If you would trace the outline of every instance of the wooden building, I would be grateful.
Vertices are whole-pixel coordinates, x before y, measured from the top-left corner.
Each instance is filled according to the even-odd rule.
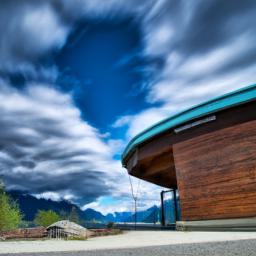
[[[180,200],[181,220],[176,222],[178,229],[201,229],[205,228],[218,229],[256,229],[256,84],[237,91],[224,95],[189,109],[162,121],[144,131],[133,138],[127,146],[122,157],[123,166],[127,168],[129,174],[163,187],[178,190]]]

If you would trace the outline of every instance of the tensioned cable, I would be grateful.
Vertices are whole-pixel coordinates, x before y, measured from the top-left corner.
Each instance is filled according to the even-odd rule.
[[[129,177],[129,179],[131,190],[132,196],[134,200],[134,213],[135,218],[134,222],[135,226],[135,230],[138,228],[136,228],[137,226],[137,202],[139,189],[140,183],[140,179],[138,182],[136,194],[134,194],[134,190],[131,178],[129,174],[130,173],[127,173]]]
[[[134,194],[134,190],[131,178],[129,174],[127,173],[128,174],[131,190],[132,196],[135,201],[138,199],[139,190],[140,184],[140,180],[138,180],[137,189],[136,194]]]

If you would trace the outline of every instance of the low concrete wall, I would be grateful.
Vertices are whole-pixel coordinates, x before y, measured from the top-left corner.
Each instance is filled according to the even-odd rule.
[[[149,230],[175,230],[175,224],[170,225],[166,226],[162,226],[161,224],[154,224],[142,223],[138,223],[136,226],[136,230],[144,231]],[[122,230],[135,230],[135,226],[134,223],[117,223],[119,224],[115,224],[115,228],[116,227]]]
[[[176,222],[176,229],[179,231],[256,231],[256,217],[252,218],[231,219],[217,220],[196,221],[180,221]]]

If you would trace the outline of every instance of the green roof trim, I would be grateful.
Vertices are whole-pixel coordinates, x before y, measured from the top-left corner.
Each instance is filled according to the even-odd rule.
[[[137,135],[129,142],[124,151],[122,155],[122,162],[124,165],[124,160],[130,152],[131,152],[140,144],[165,131],[197,118],[201,117],[218,112],[219,111],[225,109],[248,102],[256,99],[256,84],[234,91],[200,104],[188,109],[168,118],[161,121],[150,127]]]

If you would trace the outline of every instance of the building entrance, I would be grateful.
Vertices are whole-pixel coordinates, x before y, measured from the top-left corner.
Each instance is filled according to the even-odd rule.
[[[176,221],[179,221],[181,218],[180,214],[180,210],[179,195],[177,190],[175,189],[171,189],[173,190],[162,191],[161,194],[161,222],[162,226],[167,226],[176,224]]]

